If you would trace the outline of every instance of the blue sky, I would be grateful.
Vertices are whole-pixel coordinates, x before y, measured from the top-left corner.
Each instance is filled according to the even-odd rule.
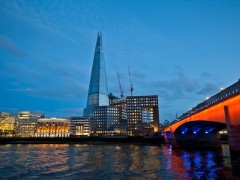
[[[116,95],[120,95],[117,76],[117,72],[119,73],[125,97],[130,95],[129,87],[128,66],[130,66],[134,88],[133,95],[159,95],[160,122],[166,119],[171,120],[175,119],[176,113],[180,115],[206,98],[218,92],[221,87],[226,87],[237,81],[240,77],[240,1],[169,1],[153,0],[147,1],[135,0],[93,0],[80,1],[74,0],[41,0],[0,0],[0,111],[5,111],[13,113],[24,110],[28,110],[45,113],[46,117],[68,117],[82,114],[82,109],[86,106],[88,86],[98,30],[103,33],[103,44],[109,91]]]

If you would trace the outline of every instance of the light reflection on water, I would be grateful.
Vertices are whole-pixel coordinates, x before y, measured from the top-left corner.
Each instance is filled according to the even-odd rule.
[[[87,144],[83,145],[53,144],[34,144],[30,145],[0,145],[0,178],[16,178],[23,179],[27,178],[48,179],[56,179],[60,178],[65,179],[127,179],[132,179],[232,179],[229,150],[227,145],[223,145],[223,150],[219,151],[183,151],[185,150],[172,151],[168,146],[151,146],[120,144],[103,144],[93,145]]]

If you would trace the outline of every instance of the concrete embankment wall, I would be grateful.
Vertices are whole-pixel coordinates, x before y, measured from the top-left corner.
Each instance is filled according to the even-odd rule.
[[[63,138],[57,137],[52,138],[36,137],[26,137],[28,138],[22,137],[0,137],[0,144],[84,144],[82,143],[88,144],[107,143],[140,143],[161,145],[164,141],[163,138],[158,138],[160,137],[154,138],[134,137],[67,137]]]

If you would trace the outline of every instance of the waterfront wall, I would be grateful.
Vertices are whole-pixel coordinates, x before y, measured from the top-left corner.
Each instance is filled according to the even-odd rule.
[[[65,144],[70,143],[68,144],[87,143],[96,143],[100,142],[113,143],[140,143],[153,144],[160,145],[164,143],[164,139],[160,137],[154,138],[135,137],[131,137],[123,136],[121,137],[67,137],[63,138],[59,137],[48,138],[44,137],[31,137],[27,138],[21,137],[0,137],[0,144]]]

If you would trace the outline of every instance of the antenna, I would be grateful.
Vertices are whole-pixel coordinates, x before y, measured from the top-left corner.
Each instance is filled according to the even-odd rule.
[[[133,84],[132,83],[130,69],[128,65],[129,74],[130,82],[130,89],[131,95],[132,97],[133,88]]]
[[[120,97],[123,98],[124,97],[123,92],[120,81],[119,75],[118,71],[117,74],[119,83],[120,93]]]

